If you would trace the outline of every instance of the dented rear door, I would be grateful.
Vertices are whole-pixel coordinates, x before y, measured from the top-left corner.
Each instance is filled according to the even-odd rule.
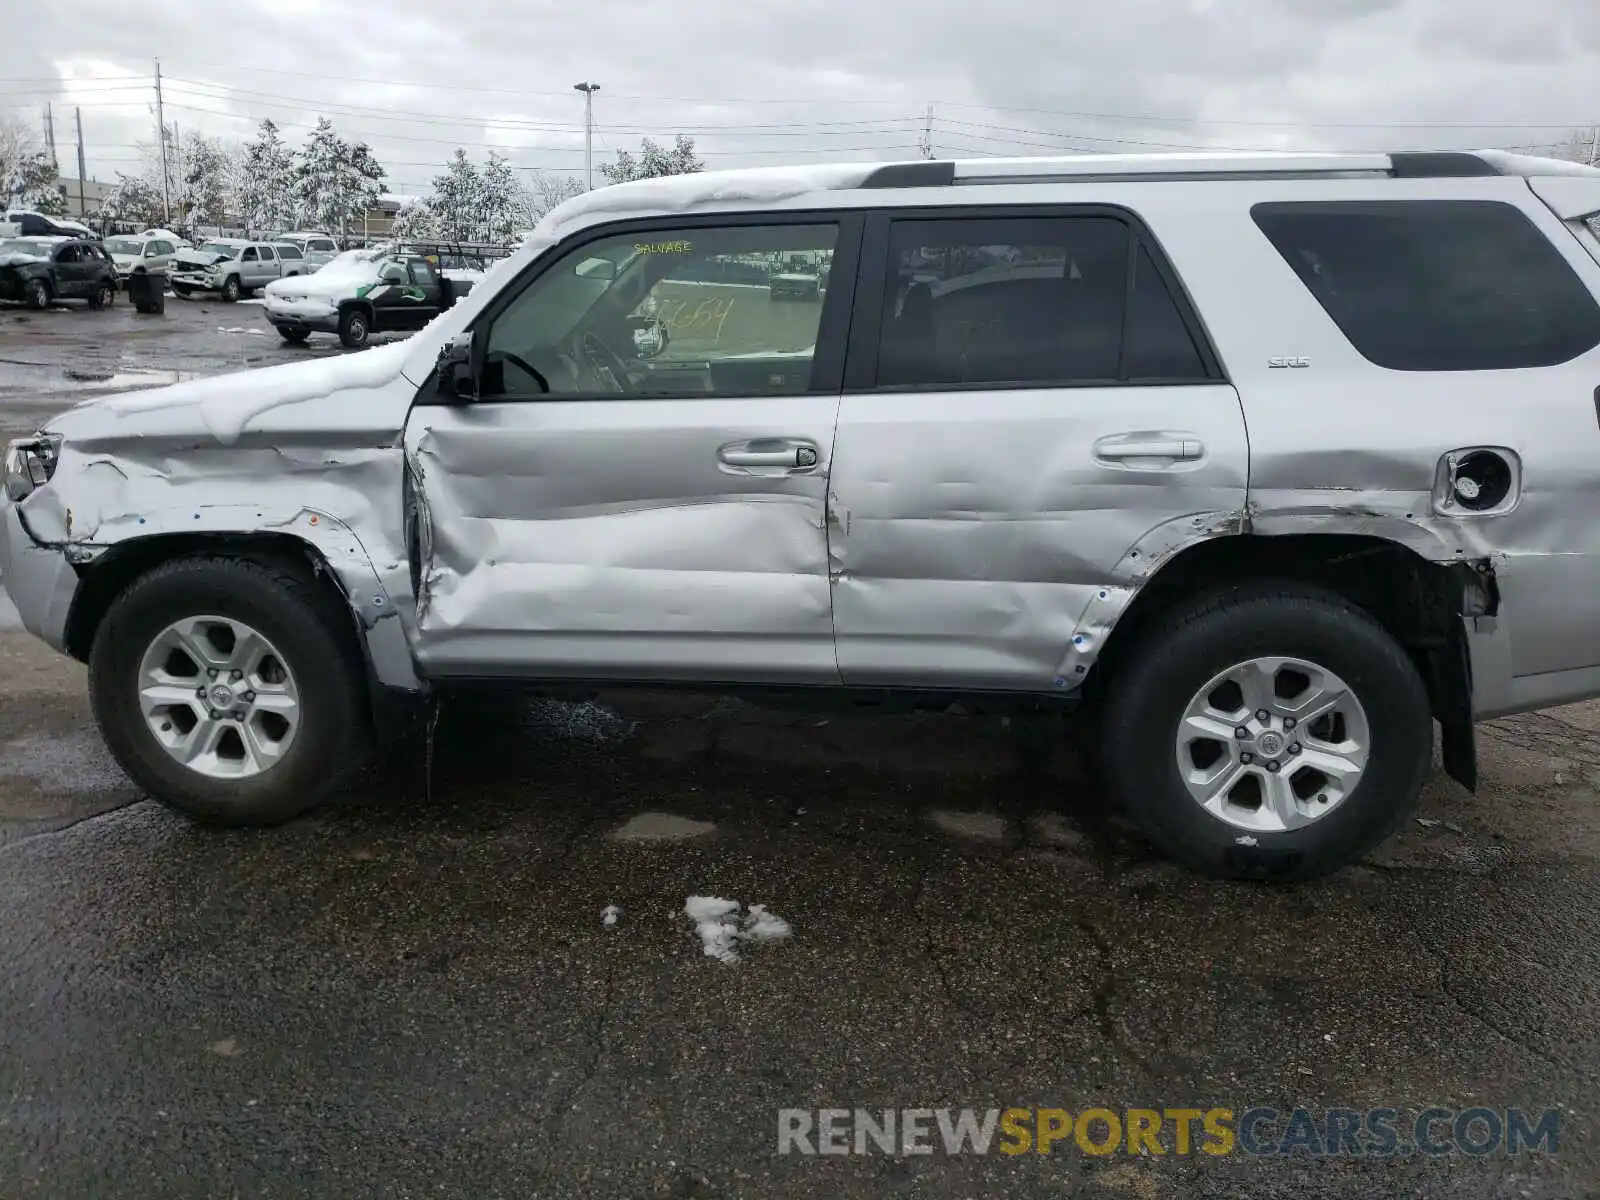
[[[1134,215],[1122,208],[1065,205],[1014,209],[926,210],[877,216],[868,224],[831,486],[834,611],[841,676],[849,684],[1045,691],[1077,687],[1113,615],[1168,551],[1237,526],[1247,501],[1248,450],[1242,411],[1155,241]]]

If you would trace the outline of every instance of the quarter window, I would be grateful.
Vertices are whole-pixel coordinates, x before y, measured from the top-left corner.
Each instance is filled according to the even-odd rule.
[[[1543,367],[1568,361],[1600,345],[1600,308],[1581,279],[1533,223],[1514,206],[1493,200],[1262,203],[1251,210],[1259,227],[1359,353],[1378,366],[1408,371],[1458,371]]]
[[[879,387],[1015,386],[1133,382],[1192,382],[1206,379],[1206,364],[1144,240],[1115,216],[900,219],[891,222],[889,276],[882,322],[877,377]]]
[[[812,370],[838,228],[832,224],[670,228],[616,235],[583,244],[538,275],[489,325],[480,395],[544,393],[579,396],[609,394],[739,396],[798,394],[812,390]]]

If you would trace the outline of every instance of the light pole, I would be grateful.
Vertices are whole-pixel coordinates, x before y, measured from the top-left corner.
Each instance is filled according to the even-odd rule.
[[[592,190],[593,99],[593,94],[601,89],[599,84],[590,82],[581,82],[574,85],[575,90],[585,93],[585,178],[586,190]]]

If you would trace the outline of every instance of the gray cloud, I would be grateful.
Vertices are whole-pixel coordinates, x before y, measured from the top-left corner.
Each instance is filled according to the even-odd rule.
[[[253,0],[247,12],[192,0],[75,0],[74,5],[30,5],[23,35],[0,42],[5,112],[34,122],[45,99],[54,100],[65,163],[72,103],[82,104],[92,174],[105,178],[132,166],[136,143],[152,135],[150,61],[159,54],[168,80],[169,117],[184,129],[239,136],[269,115],[296,141],[323,111],[345,132],[372,142],[398,190],[421,190],[457,143],[477,157],[498,146],[519,165],[575,171],[583,165],[579,79],[599,80],[597,160],[648,135],[692,131],[710,166],[914,155],[926,103],[935,104],[934,145],[941,154],[1004,154],[1199,146],[1368,148],[1556,143],[1576,125],[1600,121],[1591,81],[1600,73],[1600,5],[1585,0],[1221,0],[1126,0],[1120,5],[1042,10],[1021,0],[800,1],[778,6],[713,1],[671,6],[636,0],[587,7],[556,0],[508,0],[443,7],[420,0],[386,0],[381,17],[359,0]],[[89,79],[73,85],[31,82],[64,70]]]

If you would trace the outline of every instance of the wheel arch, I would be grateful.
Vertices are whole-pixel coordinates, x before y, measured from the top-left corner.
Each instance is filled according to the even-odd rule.
[[[1110,627],[1083,687],[1087,694],[1097,694],[1165,613],[1199,593],[1269,580],[1309,585],[1330,591],[1372,615],[1411,656],[1426,683],[1433,714],[1442,726],[1445,767],[1466,787],[1475,787],[1471,667],[1463,616],[1494,616],[1500,600],[1492,564],[1486,559],[1434,562],[1403,543],[1372,534],[1241,534],[1198,541],[1180,550],[1153,570]]]

